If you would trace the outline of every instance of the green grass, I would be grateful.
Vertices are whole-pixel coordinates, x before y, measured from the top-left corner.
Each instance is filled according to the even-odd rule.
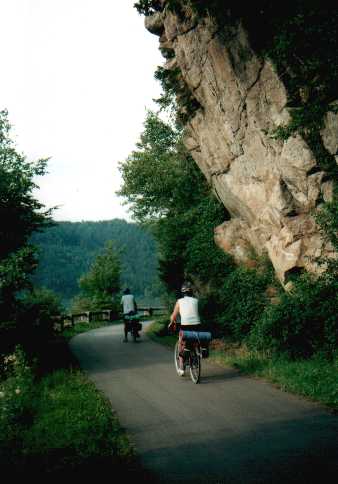
[[[243,373],[265,379],[274,384],[284,391],[290,392],[323,404],[334,411],[338,411],[338,356],[332,362],[318,356],[311,359],[291,361],[285,358],[271,358],[258,353],[250,352],[245,346],[221,340],[214,340],[210,347],[210,361],[225,367],[235,367]],[[148,336],[158,342],[173,347],[178,336],[167,336],[164,322],[159,320],[154,322],[148,329]]]
[[[107,471],[112,478],[121,474],[127,479],[135,479],[139,482],[155,482],[154,478],[144,471],[135,452],[134,448],[111,406],[108,400],[81,371],[70,353],[67,341],[72,336],[98,327],[107,326],[106,322],[96,322],[89,324],[80,324],[66,330],[64,335],[59,335],[53,343],[53,350],[47,351],[54,362],[50,362],[51,372],[39,371],[27,366],[27,362],[19,351],[12,369],[8,373],[7,379],[0,382],[0,449],[2,469],[12,475],[32,476],[39,475],[73,476],[92,475],[98,476]]]
[[[283,358],[266,358],[248,353],[246,356],[234,356],[230,357],[225,360],[231,365],[246,373],[261,377],[275,384],[282,390],[306,397],[314,401],[322,403],[335,410],[338,410],[338,358],[331,362],[317,357],[311,359],[291,361]]]
[[[59,370],[45,378],[40,382],[36,391],[37,396],[35,402],[33,423],[22,432],[22,467],[33,465],[34,469],[44,472],[53,473],[62,470],[70,471],[85,468],[90,470],[99,463],[106,466],[121,466],[124,458],[129,459],[133,456],[133,451],[131,446],[108,402],[83,375],[80,371],[71,371]]]
[[[177,335],[167,334],[164,328],[168,325],[168,319],[164,320],[155,320],[149,327],[147,331],[147,336],[154,341],[161,343],[174,348],[177,340]]]

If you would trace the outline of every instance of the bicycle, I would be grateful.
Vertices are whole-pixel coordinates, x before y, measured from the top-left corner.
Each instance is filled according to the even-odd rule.
[[[131,314],[129,315],[125,315],[124,318],[126,322],[128,331],[128,333],[130,332],[134,341],[135,343],[140,336],[138,332],[142,330],[142,325],[140,322],[138,314]]]
[[[209,356],[208,349],[208,344],[211,340],[211,332],[202,331],[194,331],[182,330],[182,339],[185,343],[183,353],[181,356],[180,353],[180,344],[179,339],[176,343],[174,353],[175,368],[178,375],[181,374],[180,356],[184,359],[183,360],[183,370],[185,371],[188,366],[189,370],[191,381],[196,384],[200,382],[201,374],[201,360]]]

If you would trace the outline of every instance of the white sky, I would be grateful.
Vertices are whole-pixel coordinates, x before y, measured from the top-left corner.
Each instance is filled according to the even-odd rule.
[[[26,155],[28,160],[49,157],[48,174],[36,180],[40,188],[35,195],[47,208],[57,205],[61,207],[54,212],[54,219],[74,221],[121,218],[131,220],[126,208],[122,206],[122,199],[114,194],[120,186],[121,180],[117,165],[129,155],[142,132],[146,109],[157,109],[152,100],[160,95],[160,84],[152,78],[156,67],[164,63],[158,48],[158,39],[144,28],[144,18],[132,7],[136,0],[0,0],[0,38],[2,73],[0,77],[0,109],[8,109],[10,122],[13,126],[12,135],[18,150]]]

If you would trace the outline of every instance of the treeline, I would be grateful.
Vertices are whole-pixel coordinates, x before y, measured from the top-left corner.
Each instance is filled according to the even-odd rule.
[[[157,271],[157,248],[155,240],[151,233],[137,224],[118,219],[109,221],[89,222],[58,222],[42,232],[33,234],[30,242],[38,248],[39,264],[32,278],[34,285],[47,288],[55,292],[67,306],[79,292],[79,278],[87,273],[92,263],[107,243],[111,240],[119,258],[121,267],[120,280],[121,287],[126,286],[130,287],[135,294],[140,297],[152,298],[159,297],[161,291]]]

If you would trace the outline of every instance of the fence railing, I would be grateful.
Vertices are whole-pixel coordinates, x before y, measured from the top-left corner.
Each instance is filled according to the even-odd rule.
[[[58,332],[62,332],[65,328],[69,327],[73,327],[77,324],[82,323],[90,323],[94,321],[111,321],[116,320],[116,312],[109,309],[93,311],[85,311],[85,312],[67,315],[59,315],[54,318],[54,330]],[[144,316],[152,316],[156,312],[160,314],[166,314],[168,308],[162,307],[142,307],[138,308],[138,313]]]
[[[139,307],[138,310],[139,313],[143,313],[144,316],[151,316],[156,312],[159,314],[166,314],[167,310],[167,308],[165,307],[155,307],[150,306],[146,307]]]

